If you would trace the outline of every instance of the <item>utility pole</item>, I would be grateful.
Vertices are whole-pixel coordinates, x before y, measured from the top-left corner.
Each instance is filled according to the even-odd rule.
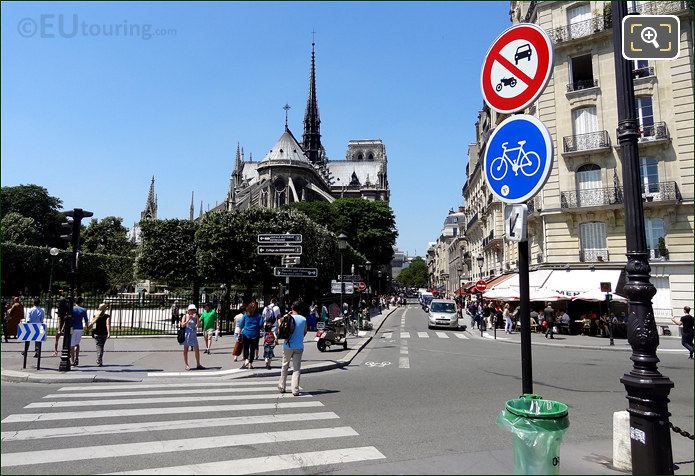
[[[659,341],[651,300],[657,291],[650,281],[650,268],[646,242],[643,204],[639,165],[638,140],[639,130],[636,118],[634,85],[630,61],[622,57],[622,20],[627,14],[627,2],[613,0],[611,4],[612,12],[613,44],[618,112],[617,136],[619,141],[623,180],[627,260],[626,271],[627,281],[624,288],[628,300],[628,314],[627,337],[632,349],[633,368],[620,379],[626,388],[629,405],[632,470],[633,474],[674,474],[668,405],[668,396],[674,384],[669,378],[661,374],[657,367],[659,360],[656,354]]]

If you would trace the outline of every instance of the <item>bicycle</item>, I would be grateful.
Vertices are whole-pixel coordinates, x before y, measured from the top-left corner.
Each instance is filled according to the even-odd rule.
[[[505,179],[510,164],[515,175],[518,176],[519,169],[527,177],[533,176],[540,169],[541,163],[539,155],[533,151],[526,152],[523,147],[526,142],[525,140],[519,140],[518,147],[508,148],[507,146],[508,142],[502,143],[503,155],[492,160],[490,167],[490,174],[493,179],[497,181]],[[508,152],[519,151],[515,160],[509,159]],[[527,171],[531,168],[531,172]]]

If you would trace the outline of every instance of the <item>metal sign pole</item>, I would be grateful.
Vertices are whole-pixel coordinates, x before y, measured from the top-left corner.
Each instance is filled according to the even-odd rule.
[[[529,279],[529,258],[528,241],[520,241],[518,245],[519,269],[520,305],[521,339],[522,394],[533,394],[532,366],[531,338],[530,329],[530,315],[529,304],[530,300]]]

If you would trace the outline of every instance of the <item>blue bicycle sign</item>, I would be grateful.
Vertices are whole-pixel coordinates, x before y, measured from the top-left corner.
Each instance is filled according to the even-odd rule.
[[[495,130],[488,141],[483,163],[484,175],[488,185],[494,195],[505,203],[522,203],[536,195],[546,182],[552,168],[553,156],[552,140],[548,131],[541,121],[530,115],[515,115],[504,120]]]

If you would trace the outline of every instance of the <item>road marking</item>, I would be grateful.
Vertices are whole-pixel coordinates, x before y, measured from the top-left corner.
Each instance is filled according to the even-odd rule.
[[[427,332],[418,332],[418,337],[421,338],[429,338],[429,336]]]
[[[454,334],[457,338],[464,339],[469,339],[469,337],[468,337],[462,333],[454,333]]]
[[[146,469],[137,471],[127,471],[119,473],[108,473],[114,475],[126,474],[131,475],[150,475],[191,474],[212,475],[229,474],[232,467],[234,475],[251,474],[262,472],[277,472],[294,469],[301,469],[315,466],[332,465],[363,461],[383,459],[387,458],[373,446],[366,447],[345,448],[333,450],[316,451],[231,460],[161,468]]]
[[[71,461],[82,461],[88,459],[98,459],[167,453],[185,451],[261,444],[354,436],[358,436],[357,432],[349,426],[342,427],[294,430],[243,434],[220,436],[157,441],[83,447],[68,447],[50,450],[32,451],[3,454],[0,464],[2,467],[30,465]],[[261,467],[262,471],[267,471],[267,467]]]
[[[438,331],[436,331],[435,334],[440,338],[449,338],[449,335],[444,332]]]
[[[403,368],[405,369],[410,368],[409,363],[409,359],[406,355],[405,357],[400,357],[399,360],[399,368]]]
[[[28,404],[23,408],[56,408],[60,407],[93,406],[137,405],[165,403],[187,403],[179,396],[173,397],[146,398],[134,399],[123,399],[111,400],[107,399],[91,400],[54,401],[38,402]],[[286,392],[285,394],[263,394],[241,395],[226,395],[211,397],[218,401],[256,400],[263,399],[281,399],[296,398]],[[311,394],[306,394],[301,398],[311,398]]]
[[[409,354],[408,353],[408,349],[407,346],[402,346],[400,349],[400,354],[405,355]]]
[[[408,332],[401,332],[400,334],[400,338],[405,339],[410,338],[410,333]]]
[[[212,427],[275,423],[337,419],[341,418],[333,412],[316,412],[314,413],[297,413],[262,415],[203,419],[177,420],[150,422],[126,423],[103,425],[63,427],[40,429],[9,431],[0,433],[0,441],[10,441],[79,436],[88,436],[108,434],[176,430],[183,428],[208,428]]]
[[[391,365],[391,362],[389,361],[376,362],[372,361],[368,361],[364,363],[365,366],[370,367],[375,367],[382,368]]]
[[[92,410],[87,411],[65,412],[21,414],[12,414],[3,419],[1,423],[14,423],[55,420],[90,419],[137,416],[145,416],[171,414],[200,413],[231,411],[264,410],[273,410],[281,408],[297,408],[320,407],[324,405],[320,402],[315,400],[305,400],[307,401],[266,403],[227,405],[195,406],[183,407],[179,406],[175,407],[124,409]]]
[[[44,399],[55,398],[61,399],[83,397],[108,397],[112,398],[123,397],[141,396],[162,395],[191,395],[191,390],[182,389],[166,390],[160,390],[138,391],[114,392],[75,393],[49,394],[43,397]],[[276,391],[276,388],[271,386],[258,388],[231,388],[225,389],[205,388],[206,384],[201,384],[202,388],[196,389],[195,391],[196,395],[207,394],[242,393],[253,392],[267,392]]]
[[[484,332],[483,335],[484,338],[491,339],[495,339],[495,337],[486,332]],[[497,340],[510,340],[510,338],[501,337],[497,337],[496,341]]]
[[[108,385],[78,386],[63,387],[57,390],[66,392],[75,391],[108,390],[121,390],[144,389],[163,388],[168,389],[174,386],[177,388],[200,388],[201,386],[208,387],[231,387],[235,386],[242,387],[261,385],[277,385],[277,379],[267,380],[269,379],[260,380],[245,379],[241,380],[237,380],[221,382],[207,382],[203,383],[199,382],[193,383],[187,382],[149,384],[112,384]]]
[[[392,337],[393,333],[391,332],[384,332],[381,337],[385,339],[390,339]]]

